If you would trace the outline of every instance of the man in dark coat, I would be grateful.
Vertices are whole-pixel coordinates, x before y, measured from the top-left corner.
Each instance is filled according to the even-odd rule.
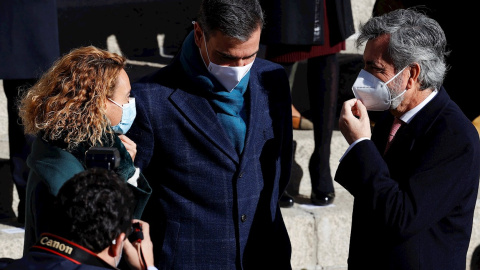
[[[466,256],[470,240],[480,174],[480,150],[479,135],[470,121],[450,98],[442,86],[446,70],[446,39],[443,31],[437,22],[421,13],[411,10],[399,9],[378,17],[372,18],[363,25],[357,40],[357,46],[366,41],[364,56],[365,66],[352,87],[356,98],[345,102],[340,116],[339,127],[350,146],[342,158],[334,179],[347,189],[355,198],[354,203],[349,257],[348,261],[349,269],[450,269],[465,270]],[[367,110],[389,110],[375,124],[372,135]]]
[[[52,210],[56,213],[58,220],[52,221],[52,227],[50,232],[42,234],[38,241],[23,257],[9,264],[5,269],[10,270],[18,269],[85,270],[117,269],[123,250],[127,263],[134,269],[142,270],[147,269],[152,270],[156,269],[153,265],[153,249],[149,234],[149,224],[140,220],[133,220],[137,227],[132,224],[133,207],[132,203],[134,196],[127,183],[123,181],[119,175],[113,171],[101,168],[92,168],[79,173],[74,176],[61,187]],[[133,232],[131,242],[126,238]],[[132,231],[133,226],[136,230]]]
[[[289,180],[292,149],[292,138],[291,103],[288,79],[282,66],[256,57],[263,23],[262,10],[257,0],[204,0],[194,29],[186,38],[179,53],[170,65],[138,83],[132,84],[132,94],[136,98],[137,116],[133,125],[127,136],[136,142],[139,151],[135,161],[149,179],[153,192],[142,217],[152,226],[152,238],[158,269],[290,269],[291,245],[278,203],[279,199]]]
[[[15,185],[19,196],[18,221],[24,224],[25,216],[25,190],[29,171],[26,163],[26,159],[30,151],[30,147],[33,137],[25,137],[19,119],[16,105],[19,94],[21,90],[33,85],[38,77],[51,66],[54,61],[59,57],[59,46],[57,20],[57,9],[55,0],[30,0],[26,1],[8,0],[1,0],[0,8],[0,79],[3,79],[3,85],[7,101],[10,167]]]

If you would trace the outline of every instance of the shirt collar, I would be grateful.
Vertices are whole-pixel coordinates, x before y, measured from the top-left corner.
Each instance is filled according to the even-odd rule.
[[[436,88],[429,96],[419,104],[417,106],[403,114],[400,118],[404,123],[409,123],[420,110],[424,107],[438,94],[438,90]]]

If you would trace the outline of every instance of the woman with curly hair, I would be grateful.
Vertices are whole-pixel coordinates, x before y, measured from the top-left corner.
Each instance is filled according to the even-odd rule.
[[[50,211],[54,198],[63,184],[75,174],[87,168],[85,154],[92,147],[112,147],[117,149],[120,155],[120,164],[112,169],[128,182],[135,195],[135,201],[131,203],[135,218],[140,218],[151,191],[149,184],[133,163],[136,153],[136,144],[123,134],[128,131],[136,115],[135,100],[130,97],[130,81],[125,70],[126,58],[92,46],[76,48],[58,60],[53,65],[34,86],[24,93],[19,105],[19,113],[26,133],[38,136],[32,146],[32,151],[27,160],[30,171],[27,187],[24,253],[35,243],[41,233],[47,231],[51,222],[57,222],[55,214]]]

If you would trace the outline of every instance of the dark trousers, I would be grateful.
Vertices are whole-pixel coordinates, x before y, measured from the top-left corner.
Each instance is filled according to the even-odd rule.
[[[21,92],[34,84],[37,80],[33,79],[18,79],[10,80],[2,80],[7,101],[9,146],[10,158],[10,169],[13,181],[17,190],[19,198],[18,213],[18,220],[20,223],[24,223],[25,217],[25,197],[26,187],[29,171],[26,160],[31,150],[31,146],[34,137],[30,135],[28,136],[24,135],[24,130],[18,115],[18,103]]]

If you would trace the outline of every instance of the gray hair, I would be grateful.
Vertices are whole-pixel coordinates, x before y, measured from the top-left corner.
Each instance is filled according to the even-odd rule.
[[[388,52],[392,59],[396,71],[414,63],[418,63],[420,67],[419,81],[421,90],[431,88],[440,88],[443,82],[447,69],[445,58],[450,53],[446,51],[446,38],[443,30],[437,22],[423,14],[411,9],[398,9],[383,15],[372,18],[365,23],[360,25],[360,34],[356,41],[357,48],[367,41],[378,37],[383,34],[390,34],[390,41],[388,47]]]
[[[264,17],[263,12],[258,0],[203,0],[197,17],[197,21],[204,32],[207,39],[212,31],[219,31],[225,35],[231,37],[244,41],[248,40],[258,27],[263,28],[264,22]]]

